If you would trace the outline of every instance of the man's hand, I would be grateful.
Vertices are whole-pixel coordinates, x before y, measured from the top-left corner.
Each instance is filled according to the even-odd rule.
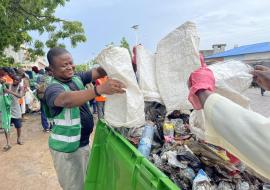
[[[260,65],[256,65],[258,66],[255,66],[255,70],[252,72],[255,82],[264,89],[266,90],[270,90],[270,68]]]
[[[124,87],[125,88],[127,87],[121,82],[117,80],[108,78],[106,82],[104,84],[97,86],[97,90],[99,94],[104,94],[111,95],[115,93],[125,93]]]

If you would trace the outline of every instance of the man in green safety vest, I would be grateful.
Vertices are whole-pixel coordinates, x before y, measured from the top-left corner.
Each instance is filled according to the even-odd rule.
[[[88,102],[101,94],[105,94],[109,95],[117,93],[124,93],[125,86],[122,82],[109,78],[106,83],[92,89],[86,89],[85,85],[102,77],[106,76],[106,72],[101,67],[90,70],[91,71],[74,74],[74,68],[75,68],[71,54],[66,50],[62,48],[51,48],[47,54],[47,58],[54,77],[49,85],[46,89],[44,96],[47,116],[52,119],[53,123],[52,131],[49,140],[49,146],[60,185],[65,190],[83,190],[84,180],[86,172],[89,153],[89,137],[92,131],[94,124],[92,115],[89,108]]]

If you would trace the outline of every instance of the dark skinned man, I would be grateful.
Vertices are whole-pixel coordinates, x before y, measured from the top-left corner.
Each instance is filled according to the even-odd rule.
[[[67,50],[60,48],[52,48],[47,55],[48,61],[54,77],[50,85],[46,88],[45,95],[45,100],[48,117],[52,118],[53,122],[52,132],[49,138],[49,145],[60,185],[65,190],[82,190],[86,171],[89,153],[89,137],[92,131],[94,124],[92,115],[89,108],[88,102],[101,94],[105,94],[109,95],[117,93],[124,93],[125,86],[122,82],[108,78],[107,82],[93,89],[86,89],[85,85],[102,77],[106,76],[106,73],[101,67],[85,72],[74,74],[74,68],[75,68],[71,54]]]

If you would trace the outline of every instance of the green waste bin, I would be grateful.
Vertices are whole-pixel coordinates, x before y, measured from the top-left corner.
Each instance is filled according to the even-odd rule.
[[[179,190],[179,188],[163,173],[139,153],[135,147],[131,144],[122,136],[113,129],[107,126],[102,122],[100,121],[97,123],[95,136],[91,152],[84,188],[86,190]]]

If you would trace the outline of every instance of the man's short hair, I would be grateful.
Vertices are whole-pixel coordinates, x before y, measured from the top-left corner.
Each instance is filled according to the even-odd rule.
[[[55,47],[55,48],[50,49],[48,53],[47,54],[47,59],[49,63],[50,67],[51,66],[53,65],[54,57],[56,57],[63,54],[70,54],[66,49],[62,48]]]

